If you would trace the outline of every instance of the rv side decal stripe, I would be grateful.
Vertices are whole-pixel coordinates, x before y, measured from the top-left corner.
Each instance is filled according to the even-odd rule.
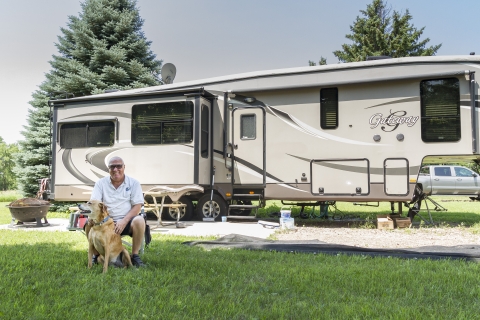
[[[235,161],[239,162],[239,163],[257,173],[261,175],[263,175],[263,170],[260,168],[240,158],[236,157],[235,156]],[[266,172],[266,176],[269,178],[277,181],[282,183],[284,182],[280,179]],[[223,152],[219,150],[214,150],[214,153],[216,153],[223,156]]]
[[[94,184],[95,182],[91,180],[87,177],[82,174],[75,166],[71,158],[71,149],[65,149],[62,155],[62,161],[66,169],[76,178],[82,182],[86,184]]]
[[[298,130],[302,132],[310,135],[317,138],[339,142],[344,143],[358,145],[363,145],[377,147],[383,147],[389,144],[374,143],[370,143],[359,141],[342,138],[331,134],[326,133],[310,126],[289,114],[273,107],[269,106],[268,108],[280,119],[289,125]]]
[[[405,98],[393,101],[391,101],[368,107],[364,108],[367,109],[368,109],[382,106],[394,104],[410,102],[418,102],[420,101],[420,97],[418,95],[417,97],[413,97]]]
[[[316,162],[313,164],[349,172],[360,173],[365,173],[365,168],[363,167],[350,166],[346,165],[341,165],[329,163],[321,162]],[[403,175],[405,168],[389,168],[389,172],[393,175]],[[376,168],[370,167],[370,174],[383,175],[384,173],[384,168]],[[310,162],[314,159],[308,159],[290,154],[286,154],[292,157],[302,160],[306,162]],[[418,172],[421,166],[411,166],[409,168],[410,172]],[[332,161],[337,161],[340,159],[329,159]],[[327,159],[322,159],[322,161],[330,161]],[[344,160],[350,160],[348,159],[341,159]]]

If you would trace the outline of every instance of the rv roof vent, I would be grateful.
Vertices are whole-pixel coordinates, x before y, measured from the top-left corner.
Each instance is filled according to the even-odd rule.
[[[167,63],[162,67],[161,71],[161,75],[163,80],[165,84],[172,84],[176,74],[176,67],[171,63]]]
[[[475,52],[470,52],[470,55],[475,55]]]
[[[366,61],[377,60],[387,59],[391,59],[393,57],[387,56],[383,56],[384,55],[380,56],[368,56],[366,57]]]
[[[103,93],[110,93],[120,91],[119,89],[108,89],[103,91],[105,92]]]

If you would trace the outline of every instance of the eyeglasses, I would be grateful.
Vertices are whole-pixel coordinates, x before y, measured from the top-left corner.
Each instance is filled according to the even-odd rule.
[[[110,165],[109,168],[110,170],[114,170],[116,168],[118,170],[122,169],[124,165],[122,164],[119,164],[115,165]]]

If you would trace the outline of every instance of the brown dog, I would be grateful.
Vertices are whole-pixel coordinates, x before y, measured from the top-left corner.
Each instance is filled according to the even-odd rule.
[[[92,268],[92,258],[94,249],[104,258],[99,260],[100,263],[103,259],[103,272],[106,273],[110,263],[116,266],[123,267],[133,266],[128,252],[123,246],[120,235],[114,232],[114,222],[112,218],[110,218],[106,206],[100,201],[93,200],[88,202],[84,205],[80,205],[80,209],[85,210],[90,210],[89,218],[89,222],[85,229],[89,243],[88,254],[88,267]]]

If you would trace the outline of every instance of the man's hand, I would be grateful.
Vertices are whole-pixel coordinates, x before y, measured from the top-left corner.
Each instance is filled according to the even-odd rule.
[[[115,230],[114,228],[115,233],[120,235],[122,233],[128,222],[124,219],[121,219],[115,223]]]

